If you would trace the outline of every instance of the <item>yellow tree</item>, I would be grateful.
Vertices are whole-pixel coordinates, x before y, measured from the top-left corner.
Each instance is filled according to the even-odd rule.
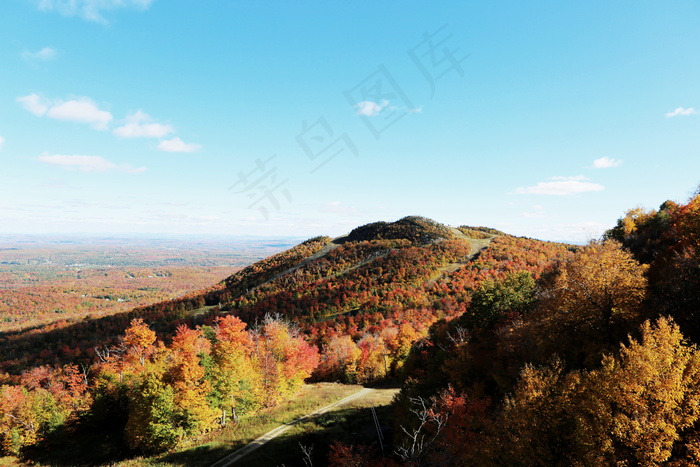
[[[562,352],[562,342],[567,342],[573,351],[584,351],[590,357],[599,363],[602,349],[612,350],[624,337],[630,325],[639,325],[640,305],[645,296],[647,282],[644,274],[647,268],[636,261],[629,252],[622,250],[617,242],[607,241],[585,246],[569,261],[562,265],[551,286],[543,288],[539,316],[543,329],[539,336],[555,347],[553,351]],[[583,350],[587,345],[595,348],[590,353]]]
[[[123,335],[119,346],[109,348],[105,347],[103,350],[95,349],[97,354],[101,361],[99,365],[100,376],[109,378],[113,375],[118,378],[118,383],[128,383],[144,370],[148,359],[152,357],[155,351],[156,334],[145,324],[141,318],[134,318]]]
[[[622,345],[618,356],[606,356],[603,360],[603,367],[587,375],[578,398],[579,439],[586,453],[586,459],[594,464],[658,466],[670,459],[674,446],[687,430],[691,430],[700,419],[700,354],[697,348],[686,343],[678,327],[668,319],[661,318],[654,326],[648,321],[643,324],[640,341],[631,340],[629,345]],[[687,451],[695,454],[687,461],[700,462],[697,446]]]
[[[20,386],[13,386],[5,385],[0,388],[0,409],[2,412],[2,418],[0,418],[0,428],[2,435],[2,446],[5,453],[12,455],[18,455],[21,449],[36,442],[39,436],[39,423],[34,412],[30,408],[28,391]]]
[[[700,421],[700,353],[696,347],[685,342],[679,328],[670,320],[661,317],[655,325],[647,321],[641,326],[641,339],[620,346],[617,354],[603,357],[602,367],[596,370],[566,373],[561,363],[542,368],[526,367],[513,394],[505,399],[504,408],[475,451],[475,457],[480,465],[654,466],[671,465],[700,465],[700,451],[698,425]]]
[[[131,321],[130,326],[125,332],[123,339],[123,343],[126,348],[125,350],[128,359],[137,359],[142,367],[145,365],[145,360],[153,352],[153,345],[156,340],[156,334],[145,324],[141,318],[136,318]]]
[[[252,343],[249,333],[245,331],[246,325],[240,319],[231,315],[227,315],[217,319],[216,334],[216,342],[212,349],[212,354],[215,364],[212,371],[212,382],[215,396],[222,411],[222,424],[226,421],[226,410],[230,408],[230,415],[235,420],[239,414],[256,409],[263,399],[260,374],[256,370],[252,356]]]
[[[423,337],[415,328],[408,323],[402,323],[399,328],[394,340],[390,340],[384,339],[385,343],[389,347],[391,360],[391,370],[393,374],[402,368],[405,361],[409,354],[414,343]],[[388,345],[390,341],[392,345]]]
[[[325,346],[319,371],[324,378],[339,380],[354,384],[357,380],[357,362],[362,353],[353,340],[349,335],[336,336],[331,337],[327,346]]]
[[[567,375],[564,371],[563,364],[558,360],[549,366],[538,368],[528,365],[522,370],[521,378],[512,395],[505,398],[503,410],[489,431],[482,436],[473,453],[467,453],[475,458],[473,465],[496,466],[504,465],[543,466],[571,465],[574,451],[571,439],[575,432],[575,424],[568,412],[571,388],[576,386],[578,373]]]
[[[64,423],[70,413],[67,409],[60,407],[53,395],[47,390],[40,388],[29,390],[21,386],[15,386],[3,385],[0,389],[0,438],[3,450],[8,454],[19,455],[24,448],[38,442],[44,434]]]
[[[299,390],[304,380],[309,377],[318,364],[319,360],[318,349],[310,345],[287,324],[276,318],[268,316],[261,327],[252,334],[255,361],[262,378],[262,383],[266,399],[264,404],[269,406],[274,405],[284,398],[292,395]]]
[[[216,424],[216,411],[208,404],[207,397],[211,389],[209,382],[204,378],[205,370],[200,361],[200,355],[210,354],[210,343],[204,336],[200,329],[193,330],[182,324],[177,330],[170,348],[172,361],[167,377],[173,387],[175,408],[179,415],[181,425],[185,434],[195,436],[210,430]]]
[[[365,382],[372,381],[387,376],[388,372],[388,350],[385,345],[383,340],[379,336],[372,334],[365,334],[356,345],[360,349],[361,353],[358,363],[358,382]]]

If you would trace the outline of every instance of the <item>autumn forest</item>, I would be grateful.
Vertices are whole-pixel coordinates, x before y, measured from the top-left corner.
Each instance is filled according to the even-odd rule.
[[[571,466],[700,466],[700,195],[696,195],[685,203],[665,202],[657,210],[631,209],[600,239],[580,246],[513,236],[488,227],[449,227],[419,216],[361,226],[341,238],[315,237],[293,246],[264,244],[242,256],[218,261],[169,262],[165,256],[118,268],[94,266],[28,270],[32,264],[20,251],[0,251],[6,260],[0,264],[5,281],[0,289],[0,446],[4,455],[21,462],[54,465],[50,455],[69,440],[97,445],[72,465],[102,465],[194,446],[229,426],[244,426],[252,416],[293,400],[305,386],[326,382],[397,388],[383,442],[344,438],[320,445],[304,461],[295,453],[284,465],[379,466]]]

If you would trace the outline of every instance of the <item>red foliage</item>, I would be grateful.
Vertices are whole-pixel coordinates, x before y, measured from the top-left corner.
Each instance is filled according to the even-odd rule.
[[[400,464],[391,459],[382,457],[378,454],[377,450],[369,446],[363,445],[348,445],[344,443],[336,441],[331,444],[328,459],[328,465],[331,467],[399,467]]]

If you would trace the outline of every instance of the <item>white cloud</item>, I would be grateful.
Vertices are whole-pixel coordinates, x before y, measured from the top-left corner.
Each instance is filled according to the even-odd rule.
[[[145,171],[145,167],[136,168],[126,164],[118,165],[102,157],[98,156],[68,155],[52,155],[45,153],[38,158],[41,162],[62,167],[67,169],[90,173],[114,171],[118,171],[130,173],[141,173]]]
[[[32,94],[16,98],[16,101],[22,104],[23,107],[28,111],[37,116],[41,116],[45,114],[48,109],[48,104],[45,99],[42,98],[36,94]]]
[[[5,141],[5,138],[1,136],[0,137],[0,151],[4,145]]]
[[[45,11],[56,11],[62,15],[67,16],[79,16],[87,20],[103,23],[107,22],[102,13],[111,10],[116,10],[121,8],[136,9],[142,11],[148,9],[154,0],[39,0],[38,5],[39,9]]]
[[[389,105],[389,101],[383,99],[381,103],[370,101],[363,101],[356,104],[354,106],[358,115],[367,116],[374,116],[378,114]]]
[[[162,138],[174,132],[173,126],[157,123],[153,123],[150,116],[138,109],[138,111],[126,117],[124,125],[119,127],[114,130],[114,134],[121,138]]]
[[[74,169],[85,172],[103,172],[115,169],[117,165],[101,157],[97,156],[65,155],[54,155],[44,154],[39,157],[40,161],[48,164],[60,166],[66,168]]]
[[[112,121],[112,116],[110,112],[99,109],[95,103],[90,99],[86,97],[79,97],[66,101],[45,99],[35,93],[15,99],[28,111],[38,116],[45,116],[49,118],[60,120],[91,124],[93,128],[102,130],[107,128],[108,124]]]
[[[96,129],[102,130],[107,128],[108,124],[112,121],[112,117],[111,113],[99,109],[93,101],[85,97],[81,97],[77,99],[58,103],[49,108],[46,114],[47,117],[59,120],[72,121],[91,124]]]
[[[541,182],[536,185],[528,187],[520,187],[515,190],[515,194],[532,194],[558,196],[568,196],[588,192],[595,192],[604,190],[604,186],[596,183],[588,182],[586,178],[582,176],[577,176],[573,177],[551,177],[549,182]]]
[[[698,111],[693,108],[687,108],[679,107],[674,110],[674,111],[666,113],[664,117],[670,118],[678,116],[684,116],[695,115],[700,114],[700,111]]]
[[[49,47],[45,47],[35,52],[31,52],[25,49],[21,54],[23,59],[28,62],[32,63],[49,61],[55,59],[57,55],[57,51],[53,48]]]
[[[200,149],[202,145],[191,143],[186,143],[179,138],[180,137],[176,137],[169,140],[164,140],[159,143],[158,148],[163,151],[170,152],[194,152]]]
[[[602,157],[593,161],[593,168],[611,168],[616,167],[621,165],[623,161],[606,157]]]

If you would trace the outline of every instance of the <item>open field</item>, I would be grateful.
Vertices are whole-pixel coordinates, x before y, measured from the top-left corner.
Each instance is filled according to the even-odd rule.
[[[231,239],[212,237],[198,237],[171,239],[144,238],[100,238],[53,236],[1,236],[0,241],[0,331],[16,330],[34,326],[39,326],[74,318],[99,317],[182,296],[190,292],[211,287],[240,268],[284,249],[295,243],[255,239]]]

